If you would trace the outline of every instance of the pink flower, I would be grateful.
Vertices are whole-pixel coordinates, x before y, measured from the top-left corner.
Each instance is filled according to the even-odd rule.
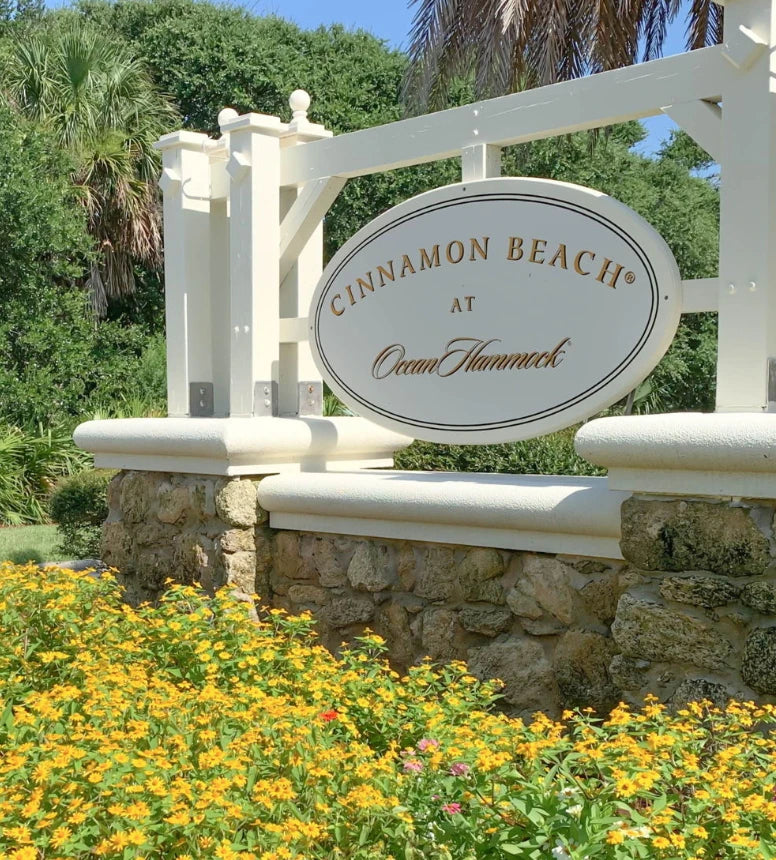
[[[416,759],[412,759],[407,761],[403,763],[403,770],[406,772],[413,772],[418,773],[422,771],[424,766],[422,762]]]
[[[470,766],[463,762],[454,762],[449,769],[449,773],[454,776],[463,776],[467,774],[470,770]]]
[[[456,814],[460,813],[462,808],[460,803],[453,802],[445,804],[441,807],[442,811],[443,811],[449,814]]]
[[[418,742],[417,747],[420,752],[424,752],[430,748],[439,748],[439,741],[435,739],[429,738],[423,738]]]

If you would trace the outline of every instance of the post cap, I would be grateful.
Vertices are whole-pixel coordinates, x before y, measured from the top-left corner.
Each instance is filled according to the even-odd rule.
[[[296,89],[291,94],[289,98],[289,105],[292,111],[292,120],[305,119],[311,102],[311,97],[304,89]]]

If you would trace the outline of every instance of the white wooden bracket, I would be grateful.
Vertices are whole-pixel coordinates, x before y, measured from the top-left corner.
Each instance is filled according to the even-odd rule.
[[[281,222],[280,231],[280,249],[279,276],[281,285],[294,264],[300,252],[308,242],[347,181],[344,177],[335,176],[316,180],[304,185],[295,201]]]
[[[740,71],[744,71],[750,68],[766,47],[767,42],[746,26],[742,24],[737,27],[732,28],[725,35],[725,40],[722,47],[722,55],[736,68]]]
[[[719,309],[719,278],[683,280],[682,285],[682,313],[713,312]]]
[[[461,161],[462,181],[467,182],[481,179],[497,177],[501,175],[501,147],[489,144],[478,144],[462,148]]]
[[[663,113],[670,117],[674,122],[688,134],[717,162],[721,162],[722,109],[717,104],[701,100],[675,104],[661,109]]]

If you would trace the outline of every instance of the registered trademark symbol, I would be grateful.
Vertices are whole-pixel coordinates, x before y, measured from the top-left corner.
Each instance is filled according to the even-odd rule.
[[[627,284],[633,284],[636,279],[636,274],[632,271],[627,271],[624,277]]]

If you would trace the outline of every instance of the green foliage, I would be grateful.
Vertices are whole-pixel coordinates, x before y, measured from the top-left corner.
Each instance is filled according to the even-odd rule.
[[[87,234],[84,211],[78,204],[70,180],[72,163],[47,133],[35,129],[0,103],[0,161],[3,165],[3,181],[0,185],[0,249],[0,420],[21,427],[73,424],[90,409],[89,403],[111,403],[140,394],[163,405],[164,381],[159,365],[164,346],[158,338],[150,344],[142,327],[127,327],[116,321],[95,325],[84,290],[76,286],[89,265],[91,243]]]
[[[52,520],[57,523],[61,541],[60,549],[64,556],[72,558],[93,558],[99,555],[101,527],[108,514],[107,487],[114,473],[105,471],[89,470],[61,480],[51,494],[49,508]]]
[[[47,499],[52,487],[58,479],[83,469],[90,460],[90,456],[75,447],[68,431],[39,428],[37,432],[25,432],[15,427],[0,424],[0,523],[13,525],[45,521],[47,517]]]
[[[407,470],[566,475],[601,475],[604,471],[579,457],[574,450],[573,440],[576,427],[534,439],[511,443],[478,446],[464,445],[446,445],[415,440],[407,449],[397,453],[395,457],[395,468]]]
[[[161,221],[158,203],[157,181],[161,160],[153,145],[160,135],[177,124],[178,118],[171,104],[153,85],[141,61],[133,56],[123,41],[69,16],[47,19],[47,24],[18,38],[4,74],[5,85],[15,107],[27,117],[45,126],[55,143],[72,154],[74,166],[73,180],[87,214],[87,226],[96,243],[96,252],[86,280],[95,310],[102,316],[106,311],[108,298],[124,295],[134,288],[133,260],[157,267],[161,258]]]

